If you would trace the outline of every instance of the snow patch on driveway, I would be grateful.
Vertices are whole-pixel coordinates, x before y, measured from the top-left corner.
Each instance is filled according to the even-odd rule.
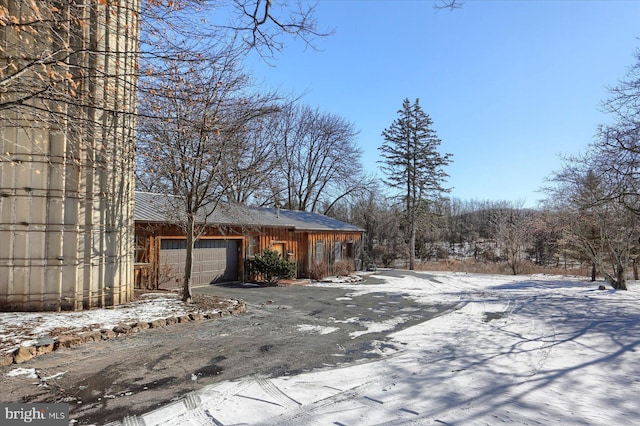
[[[340,329],[337,327],[326,327],[307,324],[301,324],[297,326],[298,330],[305,332],[311,332],[323,335],[332,333],[337,331]]]

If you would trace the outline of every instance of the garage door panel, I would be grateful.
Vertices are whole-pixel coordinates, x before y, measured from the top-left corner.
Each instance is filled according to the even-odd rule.
[[[238,279],[238,240],[201,240],[196,242],[196,248],[194,248],[194,259],[192,273],[192,285],[206,285],[213,282],[221,282],[234,281]],[[160,257],[161,267],[171,268],[172,273],[183,273],[186,260],[186,251],[180,243],[173,240],[163,240],[161,244]],[[163,288],[171,288],[171,281],[163,286]]]

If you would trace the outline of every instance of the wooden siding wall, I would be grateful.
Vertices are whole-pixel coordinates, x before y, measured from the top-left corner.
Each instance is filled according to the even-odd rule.
[[[185,239],[184,233],[181,228],[175,225],[168,224],[146,223],[135,222],[135,243],[136,251],[134,268],[135,272],[135,288],[155,289],[164,283],[164,287],[176,287],[175,282],[182,283],[182,271],[167,271],[166,266],[160,264],[160,244],[163,239]],[[201,235],[200,239],[229,239],[240,240],[241,253],[238,260],[238,277],[244,277],[244,256],[245,238],[241,229],[210,227]],[[170,286],[169,282],[174,282]]]
[[[351,262],[354,269],[358,269],[360,265],[362,236],[360,232],[318,232],[309,234],[309,267],[318,269],[326,276],[336,275],[336,261],[342,261]],[[340,258],[336,259],[336,254],[334,249],[336,243],[339,243]],[[322,245],[322,253],[319,253],[318,248],[320,242]],[[348,244],[351,244],[351,254],[347,250]],[[318,262],[321,257],[322,261]]]
[[[283,244],[283,257],[287,260],[295,261],[296,263],[298,277],[304,277],[307,270],[304,260],[307,254],[306,249],[306,234],[302,233],[298,233],[293,230],[285,228],[262,228],[251,233],[251,236],[257,239],[257,244],[254,248],[254,255],[259,254],[266,249],[273,249],[276,244]],[[245,253],[250,254],[248,247],[246,247]]]
[[[270,227],[253,228],[231,227],[224,228],[210,227],[201,238],[238,239],[242,240],[238,264],[238,276],[248,280],[245,264],[250,255],[260,254],[264,249],[273,248],[277,245],[282,245],[285,259],[296,261],[298,278],[310,278],[314,269],[321,267],[323,276],[335,275],[335,243],[340,243],[341,260],[352,262],[355,269],[359,268],[362,244],[362,231],[352,232],[332,231],[320,232],[298,231],[290,228]],[[159,281],[167,278],[159,262],[160,242],[162,238],[184,238],[182,230],[175,225],[142,223],[137,222],[136,227],[136,251],[135,278],[136,288],[156,288]],[[316,250],[320,241],[323,246],[322,261],[318,262]],[[347,250],[348,244],[352,244],[350,254]]]
[[[340,243],[342,256],[341,260],[353,262],[354,269],[359,266],[357,261],[361,258],[361,252],[362,232],[318,232],[298,231],[282,228],[261,228],[260,230],[252,233],[245,238],[245,248],[244,253],[249,253],[250,236],[257,237],[259,241],[254,254],[258,254],[265,249],[272,248],[277,244],[284,244],[285,259],[296,261],[298,278],[311,278],[313,269],[318,267],[317,263],[322,263],[323,276],[335,275],[335,262],[334,243]],[[316,242],[322,242],[324,247],[322,262],[316,262]],[[349,243],[353,244],[351,256],[347,256],[346,248]]]

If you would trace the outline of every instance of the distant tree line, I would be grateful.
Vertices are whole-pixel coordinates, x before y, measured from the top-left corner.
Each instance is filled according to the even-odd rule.
[[[503,262],[513,274],[521,273],[529,265],[570,268],[577,266],[590,266],[592,279],[601,274],[615,289],[626,289],[626,278],[630,270],[637,281],[640,249],[640,50],[626,77],[610,90],[610,97],[603,102],[603,108],[612,116],[612,123],[599,127],[595,140],[582,155],[564,158],[563,167],[552,175],[544,189],[548,197],[539,209],[526,209],[522,203],[509,201],[464,201],[436,196],[443,192],[441,171],[426,173],[432,178],[438,179],[431,196],[414,205],[398,203],[384,195],[372,192],[350,205],[335,206],[332,213],[365,229],[365,264],[384,266],[411,266],[411,257],[415,256],[422,261],[449,259],[472,259],[478,262]],[[413,171],[401,167],[416,159],[399,150],[387,155],[387,165],[400,166],[394,170],[392,186],[410,185]],[[409,186],[398,197],[405,201],[417,192]],[[447,155],[439,157],[439,166],[447,165]],[[411,106],[405,102],[405,111]]]
[[[418,224],[416,234],[416,256],[418,265],[427,262],[455,260],[487,264],[504,265],[511,274],[530,273],[533,267],[563,269],[570,274],[578,270],[591,269],[594,281],[597,273],[611,281],[613,266],[606,263],[619,258],[606,252],[615,241],[626,241],[629,257],[621,262],[626,267],[631,267],[634,279],[638,279],[637,264],[640,246],[633,232],[637,229],[632,222],[626,229],[629,234],[624,238],[616,240],[597,227],[585,228],[585,223],[592,224],[593,217],[580,217],[578,222],[570,211],[547,208],[534,209],[524,208],[520,202],[445,199],[431,206],[430,216]],[[385,196],[371,194],[349,206],[341,205],[331,212],[341,219],[356,224],[365,229],[364,250],[364,266],[409,268],[409,242],[406,228],[403,222],[404,212]],[[589,232],[587,239],[580,239],[576,231]],[[599,264],[593,259],[602,259]]]
[[[159,57],[152,61],[152,76],[162,69],[162,87],[147,77],[148,87],[141,85],[138,187],[180,195],[188,223],[200,213],[214,211],[221,201],[312,211],[327,214],[358,225],[365,230],[364,264],[384,266],[401,265],[413,270],[419,262],[455,258],[504,263],[513,275],[524,271],[527,264],[560,267],[589,264],[593,273],[605,276],[615,288],[625,288],[625,270],[636,262],[638,248],[637,221],[640,204],[638,197],[638,64],[633,67],[627,79],[611,90],[612,96],[603,106],[615,117],[614,124],[601,127],[597,140],[583,157],[567,158],[564,169],[552,176],[546,190],[550,197],[541,209],[524,209],[522,203],[507,201],[463,201],[447,198],[445,167],[451,162],[451,155],[438,152],[440,143],[431,119],[418,102],[405,99],[396,119],[382,133],[380,168],[385,177],[380,181],[364,174],[355,126],[343,117],[257,87],[242,66],[243,49],[232,42],[207,51],[208,56],[197,61]],[[198,237],[198,227],[185,227],[187,233]]]

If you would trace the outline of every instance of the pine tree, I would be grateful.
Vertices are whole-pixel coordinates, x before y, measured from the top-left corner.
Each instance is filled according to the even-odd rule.
[[[402,107],[398,112],[398,116],[389,127],[382,132],[385,141],[379,149],[383,158],[381,168],[386,176],[385,184],[398,191],[398,195],[404,205],[409,247],[409,266],[411,270],[415,269],[415,254],[416,226],[420,212],[428,212],[430,202],[449,190],[442,186],[448,176],[442,168],[450,163],[451,154],[441,155],[438,151],[441,141],[432,127],[433,123],[430,117],[422,109],[417,98],[413,104],[406,98]]]

